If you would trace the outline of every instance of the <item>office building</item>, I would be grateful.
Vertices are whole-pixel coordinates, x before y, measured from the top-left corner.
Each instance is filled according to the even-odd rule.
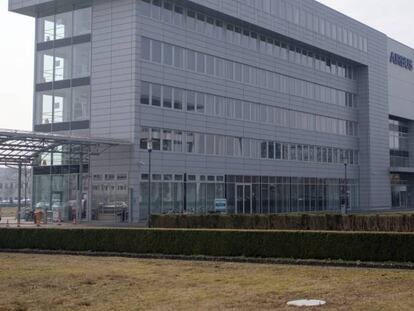
[[[84,159],[84,199],[87,203],[86,220],[143,221],[147,218],[149,174],[148,140],[152,146],[151,207],[153,213],[207,213],[213,210],[215,198],[226,198],[229,213],[241,214],[327,211],[338,212],[345,209],[355,212],[402,210],[413,209],[414,143],[414,75],[413,68],[414,50],[359,22],[312,0],[167,0],[9,0],[9,10],[36,18],[36,58],[33,131],[125,139],[132,145],[113,148],[101,156],[87,155]],[[34,170],[33,202],[52,201],[63,207],[73,200],[79,172],[70,168],[77,150],[65,150],[66,152],[42,156]],[[127,210],[127,217],[119,216],[122,209]]]

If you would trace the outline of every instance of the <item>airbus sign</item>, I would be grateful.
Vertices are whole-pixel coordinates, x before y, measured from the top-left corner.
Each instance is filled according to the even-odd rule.
[[[391,51],[390,62],[392,63],[408,70],[413,71],[413,60],[407,58],[396,53],[392,52]]]

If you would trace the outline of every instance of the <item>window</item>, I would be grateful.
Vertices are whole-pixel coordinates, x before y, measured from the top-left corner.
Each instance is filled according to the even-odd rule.
[[[152,17],[156,19],[160,19],[161,7],[161,0],[153,0],[153,4],[151,12],[152,13]]]
[[[226,146],[226,155],[229,156],[233,156],[234,154],[234,138],[232,137],[226,137],[225,148]]]
[[[161,42],[153,40],[152,41],[152,61],[155,62],[161,63],[161,56],[162,52],[161,51]]]
[[[168,130],[163,130],[162,133],[163,133],[162,142],[162,150],[165,151],[172,151],[172,131]]]
[[[226,78],[230,80],[233,80],[234,75],[233,68],[233,62],[229,61],[225,61],[226,67]]]
[[[53,104],[53,94],[50,92],[46,92],[44,93],[38,93],[37,96],[36,108],[37,112],[37,124],[48,124],[53,123],[53,114],[52,110]]]
[[[263,141],[265,142],[261,142],[260,147],[260,154],[261,158],[267,158],[267,142]]]
[[[214,57],[209,55],[207,55],[206,60],[206,70],[207,74],[212,75],[214,75]]]
[[[163,22],[164,21],[168,23],[171,23],[172,21],[172,10],[173,6],[172,3],[168,2],[164,2],[164,6],[162,14],[163,18]]]
[[[152,84],[152,105],[155,106],[161,106],[161,86],[157,84]]]
[[[91,46],[90,42],[85,44],[73,45],[73,78],[87,77],[90,76],[90,66],[91,50]]]
[[[168,44],[164,44],[163,57],[164,58],[163,63],[166,65],[173,65],[173,49],[172,45]]]
[[[215,154],[214,153],[214,135],[206,135],[205,134],[206,140],[206,154],[211,155]],[[205,136],[201,134],[200,134],[198,135],[203,136]],[[198,151],[200,152],[198,153],[204,153],[202,152]]]
[[[206,153],[205,152],[205,135],[203,134],[196,133],[194,134],[195,144],[197,149],[197,153],[202,154]]]
[[[205,55],[201,53],[197,53],[197,72],[200,73],[204,73],[205,71]]]
[[[183,25],[183,16],[184,10],[183,8],[176,5],[175,5],[173,17],[175,26],[176,25],[180,25],[179,26]]]
[[[142,58],[146,60],[150,60],[150,50],[151,40],[143,37],[142,40]]]
[[[224,155],[224,136],[217,135],[215,138],[215,154],[218,155]]]
[[[184,67],[183,63],[183,59],[184,51],[182,48],[178,47],[174,47],[174,66],[179,68],[183,68]]]
[[[73,36],[72,35],[72,11],[68,12],[62,13],[61,14],[57,14],[55,18],[55,39],[57,40],[69,37]]]
[[[187,50],[187,69],[195,72],[196,66],[195,52],[193,51]]]
[[[196,111],[195,110],[195,92],[187,91],[187,95],[186,110],[192,112]]]
[[[91,9],[90,7],[88,8],[80,9],[74,11],[74,36],[80,35],[87,34],[91,33]]]
[[[173,91],[171,87],[168,87],[164,86],[163,89],[163,107],[166,108],[172,108],[172,93]]]
[[[183,98],[184,94],[183,90],[179,89],[175,88],[177,89],[174,89],[174,109],[181,110],[183,109]]]
[[[71,78],[71,58],[72,48],[73,47],[69,46],[68,47],[64,47],[55,49],[54,68],[54,80],[57,81],[69,79]]]
[[[174,152],[182,152],[183,150],[183,133],[180,131],[174,131]]]
[[[38,42],[45,42],[54,40],[54,31],[55,21],[54,23],[55,16],[50,16],[46,17],[38,18],[37,23],[37,30],[38,28],[37,38]]]
[[[274,142],[268,142],[268,158],[270,159],[274,159],[275,157],[275,146]]]
[[[53,123],[65,122],[70,121],[71,115],[71,102],[70,98],[71,96],[70,91],[72,90],[68,89],[63,89],[59,90],[55,90],[54,92],[53,107]]]
[[[145,150],[147,149],[147,145],[150,135],[150,129],[148,128],[142,128],[141,130],[140,147],[140,148]]]
[[[152,129],[151,133],[151,137],[153,150],[160,151],[161,149],[161,134],[159,129]]]
[[[150,84],[147,82],[142,82],[141,85],[141,95],[140,100],[141,104],[148,105],[149,105],[150,95]]]
[[[290,160],[297,160],[296,154],[297,148],[296,150],[296,146],[295,144],[291,144],[290,147]]]
[[[205,95],[201,93],[197,93],[197,112],[202,113],[204,113],[205,109]]]
[[[89,120],[90,116],[90,87],[88,86],[84,86],[80,87],[77,87],[73,88],[72,93],[72,120],[74,121]]]
[[[38,52],[37,57],[37,83],[44,83],[51,82],[53,81],[54,71],[54,61],[53,50],[47,50],[49,51],[44,51]]]
[[[194,133],[187,133],[186,136],[186,151],[189,153],[195,153],[195,138]]]

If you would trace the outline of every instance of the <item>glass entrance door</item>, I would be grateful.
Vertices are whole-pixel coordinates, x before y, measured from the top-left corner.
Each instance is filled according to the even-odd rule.
[[[238,214],[252,214],[252,185],[250,184],[236,184],[236,208],[235,213]]]
[[[407,186],[405,185],[392,185],[392,207],[395,208],[407,208]]]

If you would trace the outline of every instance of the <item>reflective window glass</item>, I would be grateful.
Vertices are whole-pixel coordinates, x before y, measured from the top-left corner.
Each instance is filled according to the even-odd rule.
[[[76,87],[72,89],[72,120],[75,121],[89,120],[90,118],[90,87],[88,86],[83,86],[81,87]]]
[[[65,80],[71,78],[71,62],[72,46],[67,46],[69,47],[64,47],[55,49],[54,71],[54,77],[55,81]]]
[[[152,41],[152,61],[155,62],[161,63],[161,45],[162,47],[161,42],[153,40]]]
[[[146,82],[141,82],[141,95],[140,100],[141,104],[148,105],[149,105],[150,93],[150,84]]]
[[[57,14],[55,18],[55,38],[56,40],[65,38],[73,36],[72,35],[72,11],[68,12],[62,13],[61,14]]]
[[[151,95],[152,93],[152,105],[155,106],[161,106],[161,86],[157,84],[152,84],[152,90]]]
[[[53,81],[54,63],[53,50],[48,50],[50,51],[42,51],[37,53],[37,62],[36,66],[37,70],[37,83],[42,83],[51,82]]]
[[[172,108],[172,89],[173,88],[164,86],[163,89],[163,107],[166,108]]]
[[[91,49],[91,45],[90,43],[86,43],[84,44],[74,45],[73,48],[73,78],[87,77],[90,76],[90,69]]]
[[[74,36],[80,35],[87,34],[91,33],[91,15],[92,15],[91,11],[92,11],[91,7],[87,8],[81,9],[74,11]]]
[[[46,17],[42,17],[37,19],[37,41],[40,42],[45,42],[54,40],[54,28],[55,24],[54,20],[55,16],[48,16]]]

